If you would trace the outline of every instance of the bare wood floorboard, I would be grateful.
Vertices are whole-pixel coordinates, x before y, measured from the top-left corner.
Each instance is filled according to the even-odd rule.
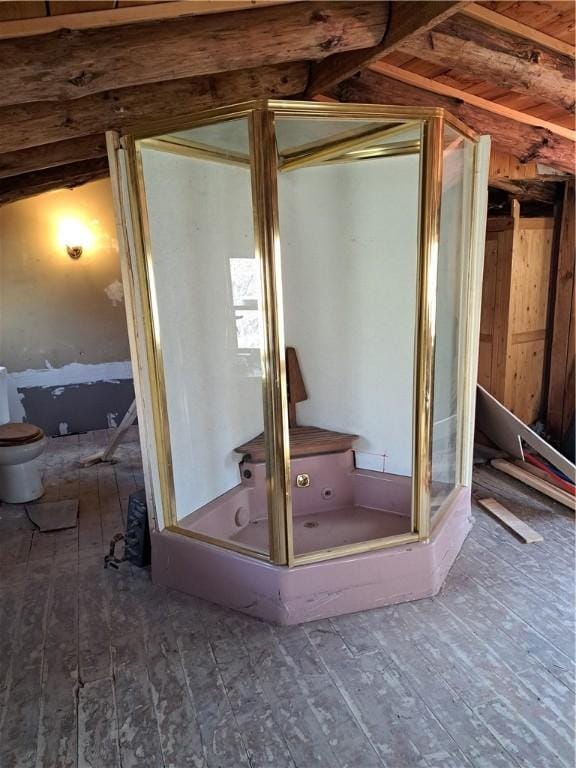
[[[154,586],[148,572],[124,564],[116,571],[102,568],[111,536],[124,529],[129,495],[143,486],[137,428],[132,428],[118,451],[116,463],[80,469],[78,459],[106,445],[109,430],[53,439],[44,457],[45,500],[79,499],[78,528],[46,534],[35,530],[21,505],[0,505],[0,767],[5,768],[311,768],[321,766],[340,768],[574,768],[574,518],[567,509],[488,467],[475,468],[474,496],[492,495],[545,537],[543,542],[525,545],[477,506],[475,524],[440,594],[434,598],[293,627],[276,627],[183,594]]]

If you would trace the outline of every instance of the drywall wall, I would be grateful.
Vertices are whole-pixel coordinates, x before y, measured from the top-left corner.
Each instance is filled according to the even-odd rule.
[[[238,484],[240,480],[238,465],[240,457],[233,449],[263,431],[262,391],[258,329],[252,306],[257,295],[258,276],[254,254],[250,175],[247,169],[219,163],[212,163],[145,148],[142,153],[167,398],[177,515],[183,517]]]
[[[112,426],[120,421],[133,397],[132,376],[110,184],[106,179],[71,190],[58,190],[0,207],[0,364],[8,368],[11,418],[38,424],[50,434],[64,434]],[[63,228],[74,226],[85,243],[84,254],[75,262],[66,253]]]
[[[413,366],[417,263],[419,158],[415,156],[394,157],[355,164],[338,164],[306,168],[279,175],[279,192],[286,344],[296,347],[309,399],[297,406],[298,422],[360,435],[355,445],[357,466],[376,467],[378,456],[384,455],[386,472],[403,475],[411,475]]]

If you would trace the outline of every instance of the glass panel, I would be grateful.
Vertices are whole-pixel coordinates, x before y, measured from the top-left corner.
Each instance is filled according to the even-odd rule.
[[[140,143],[149,225],[161,348],[165,379],[178,525],[198,533],[263,552],[268,552],[267,515],[263,429],[261,342],[262,321],[259,265],[254,255],[250,168],[163,151],[144,142]],[[242,461],[247,452],[252,454],[252,463]],[[257,438],[249,450],[242,445]],[[236,126],[237,136],[247,130]]]
[[[365,542],[411,531],[412,413],[413,364],[418,252],[419,154],[412,153],[390,157],[377,157],[357,162],[316,163],[279,173],[279,209],[282,253],[282,275],[289,406],[294,547],[296,556],[319,550]],[[290,120],[291,141],[303,143],[310,135],[308,120]],[[284,120],[277,116],[278,136],[284,134]],[[366,128],[378,127],[373,121]]]
[[[247,119],[236,119],[223,122],[211,124],[173,133],[171,137],[208,147],[221,153],[238,154],[245,156],[248,160],[249,152],[249,136]]]
[[[459,395],[462,389],[461,371],[464,354],[465,321],[467,316],[466,295],[470,239],[474,144],[446,125],[443,138],[443,174],[437,280],[437,294],[432,442],[432,466],[431,515],[437,513],[443,501],[459,481],[460,435],[460,404]]]

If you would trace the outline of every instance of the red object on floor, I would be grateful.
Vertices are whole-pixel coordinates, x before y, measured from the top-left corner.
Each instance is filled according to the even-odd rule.
[[[552,471],[545,462],[542,461],[531,454],[525,453],[525,461],[542,470],[555,480],[554,485],[561,488],[571,495],[576,496],[576,487],[571,483],[560,478],[557,473]]]

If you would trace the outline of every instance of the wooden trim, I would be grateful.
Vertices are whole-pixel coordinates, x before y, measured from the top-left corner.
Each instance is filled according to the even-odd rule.
[[[522,37],[535,43],[564,55],[574,57],[574,46],[500,13],[491,10],[475,3],[470,3],[460,11],[468,17],[485,23],[497,29]]]
[[[576,131],[505,106],[417,74],[383,62],[378,62],[368,67],[373,71],[407,84],[441,95],[458,100],[470,105],[523,124],[543,128],[576,143]]]
[[[311,97],[350,77],[379,58],[400,48],[411,36],[428,30],[458,11],[466,3],[458,2],[441,2],[437,0],[420,0],[417,5],[410,1],[397,0],[388,4],[387,25],[383,40],[373,47],[351,52],[341,53],[329,57],[322,62],[312,67],[310,80],[306,93],[306,97]]]
[[[57,32],[61,30],[80,30],[150,21],[158,21],[186,16],[194,16],[244,10],[252,10],[258,7],[288,4],[302,0],[251,0],[186,0],[182,2],[158,2],[118,8],[109,10],[84,12],[20,19],[0,22],[0,39],[18,38]]]

